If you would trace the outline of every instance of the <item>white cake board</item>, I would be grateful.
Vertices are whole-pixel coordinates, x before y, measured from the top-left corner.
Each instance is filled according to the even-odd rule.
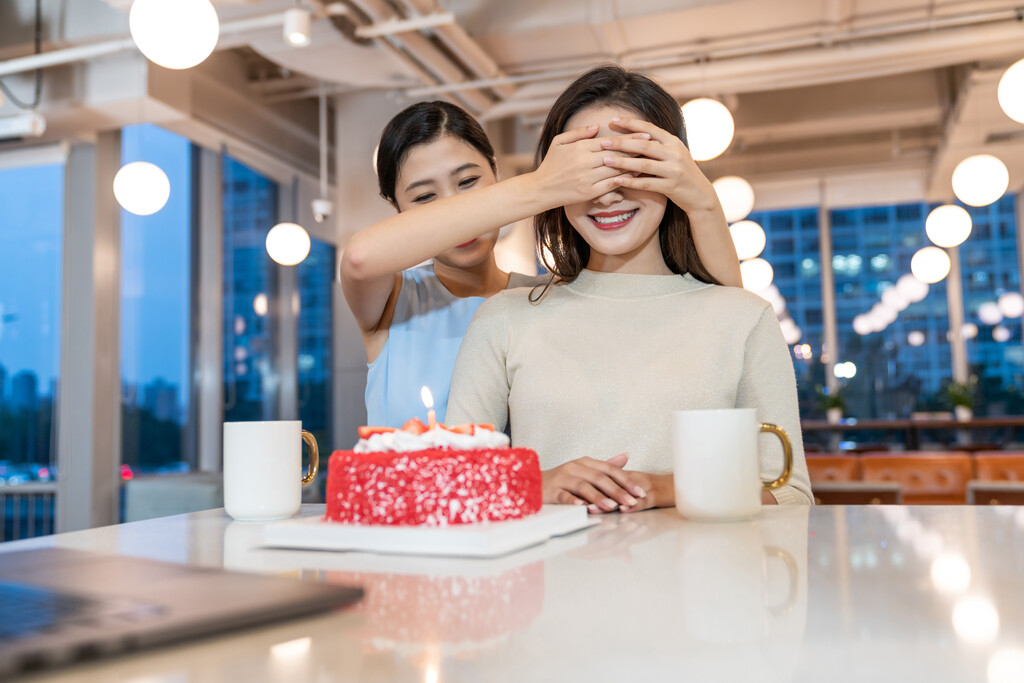
[[[561,505],[544,505],[537,514],[515,520],[443,527],[372,525],[355,525],[324,521],[319,518],[302,518],[271,524],[264,529],[263,546],[281,548],[373,552],[378,553],[469,557],[496,557],[543,542],[552,537],[569,533],[598,523],[589,519],[585,506]]]

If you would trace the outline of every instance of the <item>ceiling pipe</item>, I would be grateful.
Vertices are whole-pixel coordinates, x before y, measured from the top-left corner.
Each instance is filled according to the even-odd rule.
[[[355,31],[356,36],[360,38],[373,38],[417,31],[429,28],[453,24],[455,20],[454,14],[446,13],[437,13],[403,20],[393,19],[366,26],[357,27]]]
[[[946,35],[957,29],[992,24],[1009,31],[1018,30],[1017,38],[1024,37],[1024,13],[1018,9],[980,13],[922,21],[904,22],[868,29],[851,30],[812,36],[806,38],[748,44],[737,48],[695,49],[688,53],[659,58],[629,60],[630,55],[636,57],[638,53],[623,55],[623,60],[632,69],[656,69],[700,63],[706,68],[711,61],[798,51],[809,48],[834,47],[840,42],[845,50],[855,46],[850,43],[860,43],[906,34],[908,38],[917,38],[923,34],[938,43],[944,40]],[[579,69],[561,69],[517,76],[476,80],[426,87],[405,89],[402,93],[411,98],[426,97],[469,89],[559,80],[580,73]],[[956,51],[947,46],[944,51],[948,53]]]
[[[127,37],[50,51],[0,62],[0,77],[69,64],[137,49],[134,41],[131,37]],[[275,13],[220,24],[220,32],[222,37],[258,30],[283,26],[284,13]],[[223,49],[224,45],[218,40],[218,47]]]

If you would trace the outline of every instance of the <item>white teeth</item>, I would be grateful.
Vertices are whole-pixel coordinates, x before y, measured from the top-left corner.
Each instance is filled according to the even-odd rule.
[[[590,216],[594,221],[601,224],[611,224],[625,221],[631,218],[635,214],[637,210],[634,210],[613,216],[602,217],[598,216]]]

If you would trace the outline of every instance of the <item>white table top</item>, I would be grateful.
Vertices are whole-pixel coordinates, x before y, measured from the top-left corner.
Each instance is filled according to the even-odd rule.
[[[766,509],[755,522],[711,525],[683,521],[673,509],[604,517],[600,525],[497,560],[464,560],[257,549],[260,525],[232,522],[217,510],[3,544],[0,551],[52,545],[366,586],[367,596],[360,604],[331,614],[61,670],[37,679],[142,683],[232,681],[623,681],[983,681],[989,683],[1024,682],[1024,507],[834,507]],[[302,515],[321,514],[322,506],[305,506]]]

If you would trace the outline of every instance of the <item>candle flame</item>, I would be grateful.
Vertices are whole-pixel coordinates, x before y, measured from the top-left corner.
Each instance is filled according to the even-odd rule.
[[[421,389],[421,400],[425,405],[428,410],[433,409],[434,405],[432,394],[428,386],[423,386]]]

